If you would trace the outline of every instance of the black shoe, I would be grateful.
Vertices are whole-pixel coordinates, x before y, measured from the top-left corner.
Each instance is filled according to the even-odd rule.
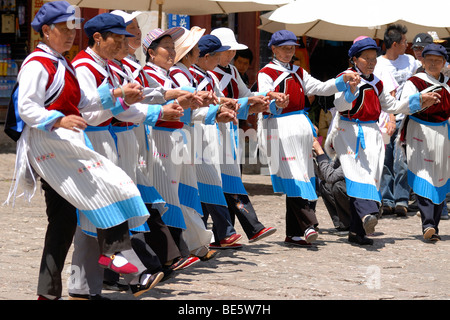
[[[161,271],[164,275],[160,282],[163,282],[170,279],[174,277],[176,273],[172,268],[164,266]]]
[[[107,290],[118,291],[127,291],[129,287],[128,285],[119,283],[120,282],[114,281],[108,281],[104,280],[103,283],[103,289]]]
[[[110,299],[106,297],[99,294],[93,295],[83,294],[79,294],[69,293],[69,300],[110,300]]]
[[[131,285],[129,286],[134,296],[137,297],[153,288],[154,287],[159,283],[164,276],[164,272],[157,272],[159,273],[152,274],[146,282],[145,284],[141,284]],[[145,275],[144,273],[141,277]]]
[[[437,234],[433,234],[430,238],[429,240],[434,242],[442,240],[441,239],[441,237]]]
[[[417,200],[413,200],[415,201],[413,202],[409,204],[408,205],[408,209],[407,207],[408,212],[418,212],[419,210],[419,208],[417,204]]]
[[[398,205],[395,208],[395,214],[399,217],[405,217],[407,216],[408,208],[404,206]]]
[[[350,243],[354,243],[360,245],[373,245],[373,240],[365,236],[360,236],[356,234],[350,232],[348,236],[348,240]]]
[[[390,207],[386,205],[383,205],[381,210],[382,212],[382,216],[390,215],[394,214],[394,208]]]

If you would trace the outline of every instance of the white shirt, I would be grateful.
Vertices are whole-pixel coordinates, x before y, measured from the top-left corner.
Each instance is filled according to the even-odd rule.
[[[383,83],[384,87],[387,92],[391,92],[396,90],[396,96],[398,100],[400,98],[402,89],[404,84],[416,71],[420,66],[414,57],[408,54],[400,55],[394,60],[390,60],[380,55],[377,59],[377,63],[374,71],[374,75],[381,79]]]

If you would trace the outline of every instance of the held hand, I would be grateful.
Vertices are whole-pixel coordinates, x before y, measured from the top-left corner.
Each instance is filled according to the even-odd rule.
[[[118,90],[120,91],[120,96],[121,98],[124,93],[125,96],[124,101],[129,105],[139,102],[143,100],[143,87],[137,83],[129,83],[123,86],[122,87],[123,91],[119,88],[120,89],[115,89],[115,91]]]
[[[283,93],[277,92],[272,92],[272,91],[267,94],[267,95],[271,100],[274,99],[276,100],[276,106],[279,108],[285,108],[288,106],[289,102],[289,95],[287,95]]]
[[[248,102],[248,103],[252,105],[249,107],[249,113],[255,113],[264,112],[268,110],[269,108],[269,102],[270,102],[268,97],[259,96],[255,96],[253,97],[249,97]]]
[[[359,84],[361,79],[359,74],[354,72],[348,72],[350,73],[344,73],[343,78],[343,79],[345,83],[349,83],[352,87],[353,84],[355,86]]]
[[[59,128],[59,127],[78,132],[81,130],[84,130],[87,126],[87,122],[82,117],[75,115],[70,115],[59,118],[56,121],[53,126],[55,128]]]
[[[161,120],[168,121],[176,121],[180,119],[184,114],[183,108],[179,104],[171,103],[172,104],[167,104],[162,106],[163,110],[163,115],[161,119]]]
[[[214,104],[214,105],[219,103],[218,98],[214,92],[212,91],[196,91],[196,94],[203,100],[203,104],[202,107],[205,107],[211,105],[209,104]]]
[[[216,117],[216,121],[219,122],[226,123],[231,121],[235,124],[237,124],[237,121],[236,114],[234,111],[221,107],[221,110],[220,108]]]
[[[183,93],[178,96],[176,100],[177,100],[180,105],[185,109],[189,108],[196,109],[202,106],[203,105],[203,101],[201,97],[193,93],[188,92],[186,91],[182,91]]]
[[[236,102],[238,101],[234,99],[221,97],[220,100],[220,102],[221,108],[225,108],[235,112],[239,109],[240,105],[240,104]]]
[[[422,109],[425,108],[429,107],[437,103],[441,103],[440,102],[441,95],[436,92],[426,92],[428,93],[421,94],[422,108]]]

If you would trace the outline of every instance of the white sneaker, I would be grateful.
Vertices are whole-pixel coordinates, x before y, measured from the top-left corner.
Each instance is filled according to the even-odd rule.
[[[318,233],[316,232],[314,228],[311,227],[306,230],[304,236],[307,243],[311,243],[318,239]]]
[[[369,214],[365,216],[364,216],[362,220],[363,226],[366,233],[367,234],[373,234],[375,231],[375,226],[377,225],[378,221],[378,219],[373,215]]]

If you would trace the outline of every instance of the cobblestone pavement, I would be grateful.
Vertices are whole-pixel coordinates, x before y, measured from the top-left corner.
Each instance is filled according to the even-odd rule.
[[[273,194],[269,176],[253,175],[244,175],[243,179],[259,218],[267,226],[277,227],[278,231],[270,237],[251,244],[244,238],[242,242],[244,248],[237,250],[223,250],[212,260],[199,263],[186,270],[177,273],[175,277],[159,284],[155,288],[140,296],[140,300],[286,300],[297,299],[320,300],[348,300],[353,299],[376,300],[411,300],[450,300],[450,221],[442,219],[440,229],[442,240],[434,244],[422,241],[419,217],[411,213],[406,218],[386,217],[380,219],[373,237],[375,245],[366,247],[350,245],[345,237],[334,235],[331,220],[320,198],[317,205],[320,233],[318,241],[312,247],[296,247],[284,244],[285,232],[284,218],[285,208],[284,196]],[[0,300],[35,300],[39,266],[46,225],[45,208],[42,195],[38,192],[30,205],[19,198],[14,208],[0,205]],[[14,167],[15,154],[0,154],[0,202],[5,201],[10,185]],[[138,300],[128,292],[106,291],[102,293],[111,299]],[[65,282],[69,275],[71,251],[68,256],[63,274]],[[237,223],[237,232],[242,232],[241,226]],[[66,289],[63,298],[68,298]]]

